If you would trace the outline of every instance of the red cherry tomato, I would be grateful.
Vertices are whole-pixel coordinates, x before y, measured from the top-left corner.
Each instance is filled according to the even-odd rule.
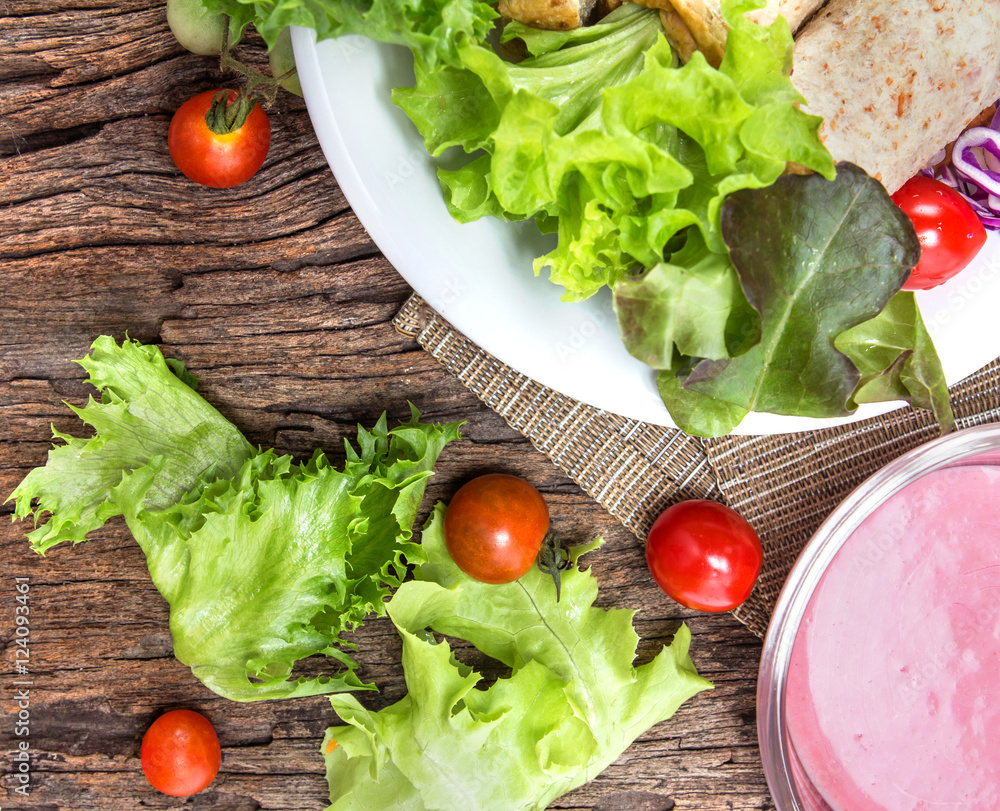
[[[921,258],[903,287],[909,290],[929,289],[945,282],[967,266],[985,244],[986,232],[981,221],[963,197],[954,189],[934,179],[919,175],[910,179],[891,198],[913,223],[922,249]]]
[[[527,573],[535,562],[549,526],[549,513],[545,501],[535,487],[523,479],[507,474],[488,474],[472,480],[461,487],[452,499],[445,514],[444,531],[446,546],[456,565],[471,577],[484,583],[499,584],[513,582]]]
[[[762,564],[763,554],[759,538],[749,523],[733,510],[721,504],[706,500],[688,500],[671,506],[656,519],[648,535],[646,549],[647,564],[655,581],[669,596],[682,605],[701,611],[718,612],[731,610],[745,601],[754,586]]]
[[[260,169],[268,151],[270,140],[270,125],[266,114],[259,104],[254,104],[243,124],[228,132],[214,132],[206,119],[217,94],[228,92],[227,103],[231,106],[238,96],[235,91],[210,90],[193,97],[184,103],[173,116],[168,130],[168,145],[171,156],[178,168],[192,181],[214,188],[229,188],[247,181]]]
[[[212,782],[217,774],[221,763],[221,749],[215,730],[209,721],[199,713],[189,710],[172,710],[158,717],[146,732],[141,745],[140,759],[144,774],[153,787],[164,794],[177,797],[186,797],[200,792]]]

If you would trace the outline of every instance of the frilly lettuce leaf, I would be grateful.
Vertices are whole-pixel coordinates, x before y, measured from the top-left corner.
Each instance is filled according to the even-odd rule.
[[[149,507],[159,510],[174,503],[208,471],[223,478],[234,475],[253,454],[255,449],[230,422],[195,392],[196,381],[178,361],[166,361],[158,348],[126,340],[120,348],[112,338],[104,335],[95,341],[90,355],[79,362],[89,374],[89,382],[102,393],[100,403],[91,398],[83,409],[68,406],[97,433],[87,440],[54,432],[54,437],[66,443],[50,450],[46,466],[31,471],[10,497],[16,500],[15,518],[50,516],[47,522],[28,534],[32,547],[40,554],[61,541],[82,542],[88,533],[122,511],[112,498],[112,491],[126,472],[146,466],[158,456],[161,472],[144,494]]]
[[[760,318],[746,300],[728,255],[715,253],[708,249],[697,229],[688,233],[686,245],[666,262],[659,263],[640,276],[621,280],[615,287],[613,300],[622,339],[631,354],[655,369],[670,369],[675,366],[677,354],[700,358],[727,358],[741,354],[760,338]]]
[[[416,87],[394,91],[394,99],[413,120],[432,154],[456,146],[476,155],[468,165],[439,172],[452,215],[464,222],[490,213],[509,219],[558,218],[559,247],[536,262],[536,271],[549,266],[551,279],[566,288],[565,299],[583,299],[637,267],[662,262],[668,241],[687,227],[698,227],[711,250],[725,255],[719,220],[722,201],[733,190],[769,186],[792,160],[832,178],[833,161],[818,139],[819,119],[802,113],[797,104],[802,100],[789,79],[793,41],[784,18],[765,28],[747,22],[741,14],[759,4],[745,0],[727,0],[722,5],[730,26],[728,54],[717,71],[699,54],[680,67],[662,32],[658,12],[627,3],[593,26],[568,32],[535,31],[515,23],[506,27],[505,36],[523,38],[532,56],[516,64],[507,63],[487,47],[467,43],[458,48],[459,64],[433,67],[416,62]]]
[[[113,515],[122,514],[146,556],[152,580],[169,604],[175,654],[210,690],[238,701],[318,694],[363,687],[341,635],[357,626],[369,613],[383,614],[390,590],[402,582],[406,563],[424,559],[419,546],[411,541],[413,523],[433,464],[446,443],[458,437],[458,425],[422,425],[414,409],[410,422],[388,431],[384,415],[370,432],[359,427],[357,449],[348,445],[345,466],[339,471],[319,451],[306,463],[252,448],[242,435],[167,366],[158,350],[129,341],[119,348],[111,338],[100,338],[84,364],[103,397],[77,413],[98,432],[90,441],[65,437],[68,444],[53,450],[46,466],[32,471],[14,492],[17,518],[50,516],[47,524],[31,533],[33,546],[40,552],[63,540],[79,541]],[[309,678],[294,675],[295,662],[321,652],[337,663],[333,672]]]
[[[672,715],[682,702],[712,685],[697,674],[688,655],[690,632],[682,625],[671,644],[645,665],[633,666],[638,638],[632,626],[633,611],[596,609],[597,584],[590,572],[573,569],[563,574],[561,600],[557,605],[552,579],[534,569],[516,583],[499,586],[477,583],[461,573],[448,556],[443,539],[443,505],[438,505],[421,537],[427,560],[415,569],[416,579],[400,586],[387,609],[403,641],[403,666],[409,695],[381,712],[369,712],[351,695],[330,697],[335,711],[347,725],[329,728],[323,744],[332,803],[328,811],[431,811],[479,811],[543,809],[556,798],[598,775],[643,731]],[[511,668],[511,676],[480,690],[480,675],[456,661],[447,642],[437,642],[428,630],[470,641],[475,647]]]
[[[319,39],[358,34],[380,42],[407,46],[430,65],[454,63],[457,59],[456,49],[461,42],[482,42],[498,15],[489,4],[476,0],[201,0],[208,11],[230,15],[233,39],[237,40],[247,25],[252,23],[270,48],[284,28],[294,25],[315,29]]]

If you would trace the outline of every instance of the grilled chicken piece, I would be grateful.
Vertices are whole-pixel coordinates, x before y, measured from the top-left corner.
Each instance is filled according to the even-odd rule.
[[[723,59],[727,28],[721,14],[721,0],[635,0],[642,5],[659,10],[667,38],[685,63],[696,50],[700,50],[710,64],[717,67]],[[766,6],[748,13],[747,17],[757,23],[765,25],[773,23],[780,14],[785,17],[793,34],[824,4],[825,0],[768,0]]]
[[[586,23],[598,0],[500,0],[498,10],[502,17],[515,20],[532,27],[553,30],[566,30],[578,28]]]

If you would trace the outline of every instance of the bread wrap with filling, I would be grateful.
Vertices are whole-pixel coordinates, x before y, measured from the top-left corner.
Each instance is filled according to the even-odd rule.
[[[1000,0],[831,0],[796,36],[793,83],[806,99],[805,110],[824,119],[820,135],[835,159],[857,163],[893,192],[931,160],[935,154],[949,143],[988,105],[1000,97]]]

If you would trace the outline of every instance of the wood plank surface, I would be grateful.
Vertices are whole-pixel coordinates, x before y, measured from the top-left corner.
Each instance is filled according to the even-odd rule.
[[[474,474],[499,469],[526,476],[544,492],[555,523],[570,540],[607,539],[590,560],[602,589],[600,604],[636,608],[641,660],[649,658],[683,618],[693,630],[692,659],[717,688],[690,701],[670,720],[648,731],[598,779],[560,799],[552,808],[630,811],[765,809],[771,807],[757,748],[754,690],[760,643],[730,616],[695,615],[667,601],[647,576],[640,544],[544,457],[390,323],[410,291],[357,221],[320,153],[303,101],[284,93],[271,110],[272,147],[261,173],[240,188],[218,192],[193,185],[175,170],[165,144],[170,115],[188,96],[221,83],[216,61],[184,52],[169,35],[162,0],[0,0],[0,266],[5,304],[0,326],[0,490],[5,498],[32,467],[45,463],[51,428],[77,430],[66,403],[83,404],[90,392],[78,360],[100,333],[156,343],[202,378],[202,394],[257,443],[304,456],[317,446],[340,459],[342,440],[386,410],[391,421],[406,417],[410,400],[432,421],[466,420],[463,440],[445,449],[421,514]],[[3,806],[34,811],[157,808],[317,811],[328,804],[319,741],[335,717],[324,697],[241,705],[212,695],[173,657],[165,603],[149,580],[142,554],[121,521],[112,521],[82,546],[53,548],[44,559],[29,551],[22,524],[1,521],[0,612]],[[178,705],[202,711],[215,723],[223,748],[222,772],[211,788],[186,802],[157,794],[143,779],[137,755],[142,734],[156,715]],[[381,691],[361,699],[376,710],[403,696],[399,643],[389,620],[372,620],[356,635],[363,678],[376,681]],[[18,680],[30,680],[30,795],[18,794],[15,726]],[[15,578],[26,578],[30,588],[30,662],[27,675],[15,673]],[[246,59],[262,60],[260,41],[250,40],[243,52]]]

